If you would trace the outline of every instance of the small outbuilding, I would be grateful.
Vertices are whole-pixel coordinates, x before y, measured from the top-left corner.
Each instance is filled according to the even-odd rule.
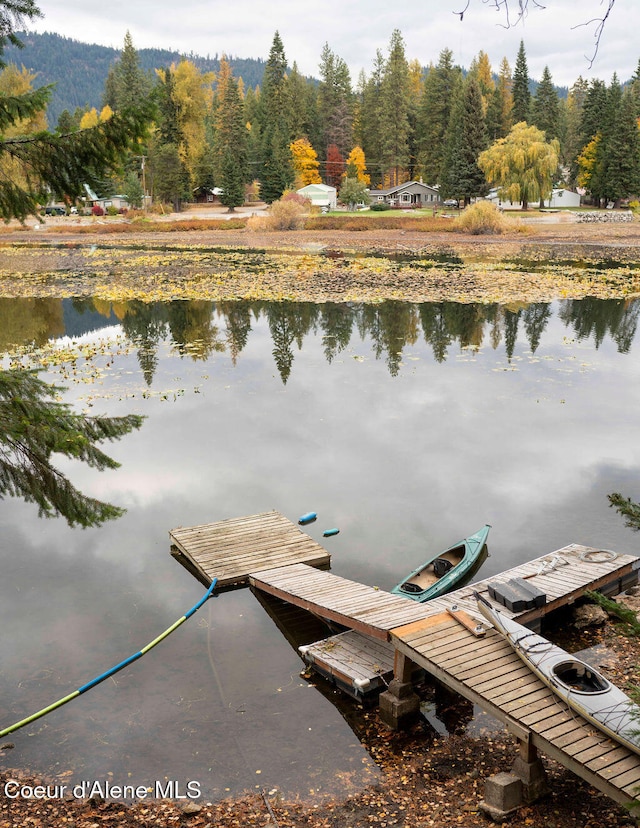
[[[579,193],[562,188],[554,188],[550,198],[544,201],[545,208],[571,208],[580,207],[581,197]],[[487,199],[491,201],[499,207],[508,210],[517,210],[522,209],[522,202],[517,202],[503,201],[499,198],[497,188],[493,188],[488,194]],[[532,202],[529,207],[535,206]]]
[[[310,184],[297,190],[296,193],[310,200],[313,206],[318,206],[324,209],[336,209],[337,205],[337,191],[335,187],[323,184]]]

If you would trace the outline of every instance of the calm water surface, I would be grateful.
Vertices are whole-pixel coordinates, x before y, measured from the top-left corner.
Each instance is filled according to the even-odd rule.
[[[64,397],[82,410],[113,415],[135,412],[147,415],[142,429],[106,448],[123,466],[101,474],[69,462],[61,466],[84,492],[127,507],[126,516],[95,530],[71,530],[63,520],[39,520],[36,507],[17,500],[0,500],[1,556],[0,726],[5,727],[63,696],[147,643],[183,614],[204,590],[169,554],[168,530],[277,508],[292,520],[313,509],[320,517],[307,531],[330,550],[334,573],[387,589],[426,557],[488,522],[493,525],[484,577],[574,541],[636,554],[639,542],[607,503],[608,492],[640,498],[638,302],[586,301],[550,305],[490,306],[386,303],[373,306],[177,302],[164,305],[0,299],[1,351],[70,348],[77,361],[51,365],[44,376],[69,388]],[[207,799],[254,787],[310,795],[368,779],[376,768],[357,738],[358,720],[300,677],[302,661],[254,596],[245,590],[220,595],[142,660],[70,704],[9,737],[16,748],[0,752],[2,763],[62,777],[69,783],[105,778],[116,784],[153,785],[156,780],[198,781]],[[341,534],[322,540],[322,530],[336,526]]]

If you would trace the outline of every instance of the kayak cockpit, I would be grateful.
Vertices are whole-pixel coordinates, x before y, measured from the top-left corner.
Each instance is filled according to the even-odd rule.
[[[566,688],[574,692],[589,694],[597,694],[606,692],[610,689],[611,685],[607,679],[584,662],[576,659],[570,659],[558,663],[551,668],[552,679]]]
[[[400,584],[399,589],[404,592],[416,594],[425,591],[462,562],[465,554],[465,547],[461,546],[456,548],[448,550],[428,563],[422,570],[414,573],[410,577],[410,579]]]

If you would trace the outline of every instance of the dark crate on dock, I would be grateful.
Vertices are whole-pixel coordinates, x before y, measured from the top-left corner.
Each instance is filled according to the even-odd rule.
[[[546,602],[546,594],[533,585],[521,578],[513,578],[504,582],[488,584],[488,591],[491,598],[504,606],[512,612],[522,612],[526,610],[544,606]]]

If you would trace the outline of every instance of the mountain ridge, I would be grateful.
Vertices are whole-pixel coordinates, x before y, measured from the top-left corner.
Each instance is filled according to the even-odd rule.
[[[54,33],[21,32],[17,34],[25,46],[21,49],[11,45],[5,47],[3,55],[4,63],[15,63],[18,67],[23,66],[36,75],[36,85],[55,84],[47,112],[49,127],[54,129],[62,111],[68,109],[72,114],[77,107],[101,108],[105,81],[111,66],[121,55],[121,49],[94,44],[90,44]],[[202,71],[218,71],[220,63],[218,53],[214,57],[183,53],[166,49],[148,48],[137,50],[141,69],[149,73],[168,66],[185,58],[191,61]],[[266,63],[264,59],[227,57],[235,76],[242,79],[245,87],[255,87],[260,84]]]

